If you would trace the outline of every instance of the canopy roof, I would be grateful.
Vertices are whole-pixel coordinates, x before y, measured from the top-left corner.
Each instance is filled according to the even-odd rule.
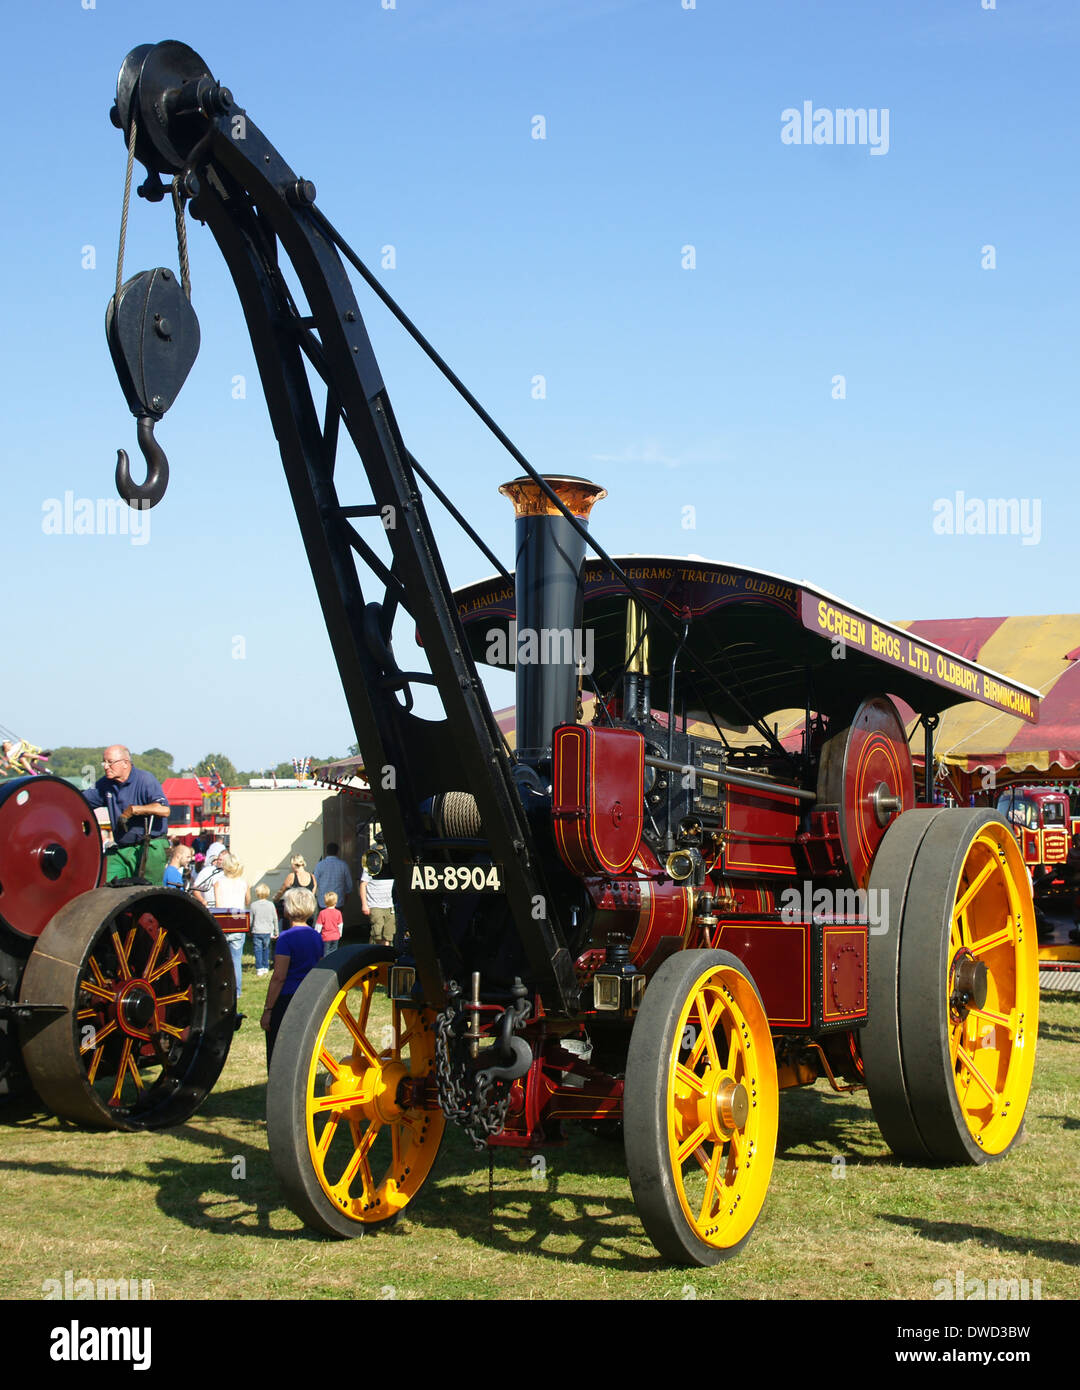
[[[985,666],[915,624],[908,629],[875,618],[802,581],[693,558],[631,556],[615,560],[648,599],[665,609],[671,626],[650,622],[649,648],[653,706],[665,709],[670,668],[682,622],[691,620],[686,649],[679,657],[678,672],[697,669],[685,685],[688,718],[737,728],[785,709],[841,710],[872,694],[893,694],[919,713],[936,714],[972,699],[1010,714],[1015,724],[1038,718],[1039,692]],[[616,687],[625,661],[626,591],[620,580],[598,560],[586,563],[583,629],[593,640],[593,675],[601,691]],[[498,576],[457,590],[459,611],[475,660],[492,665],[508,664],[499,657],[514,646],[504,638],[514,614],[514,586]]]

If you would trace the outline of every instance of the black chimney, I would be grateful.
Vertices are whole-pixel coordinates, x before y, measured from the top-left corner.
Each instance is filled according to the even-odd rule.
[[[579,665],[591,670],[592,648],[582,631],[584,539],[530,477],[508,482],[498,490],[514,504],[516,518],[516,632],[511,634],[510,654],[516,665],[516,743],[518,756],[534,766],[550,758],[553,727],[576,720]],[[543,479],[576,519],[586,525],[593,504],[607,495],[604,489],[584,479],[560,476]]]

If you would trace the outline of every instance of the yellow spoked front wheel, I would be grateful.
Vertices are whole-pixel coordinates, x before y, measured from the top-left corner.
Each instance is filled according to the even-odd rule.
[[[774,1050],[765,1012],[753,981],[736,957],[722,951],[685,951],[668,958],[649,985],[631,1035],[625,1082],[624,1122],[627,1162],[635,1203],[648,1235],[662,1255],[680,1265],[710,1265],[736,1252],[748,1237],[764,1204],[774,1160],[778,1118],[778,1092]]]
[[[310,973],[287,1009],[275,1045],[268,1088],[267,1119],[271,1157],[291,1208],[310,1226],[331,1235],[349,1237],[392,1224],[421,1188],[432,1170],[446,1123],[437,1102],[434,1072],[434,1011],[388,1001],[375,990],[385,984],[395,952],[374,946],[337,950]]]

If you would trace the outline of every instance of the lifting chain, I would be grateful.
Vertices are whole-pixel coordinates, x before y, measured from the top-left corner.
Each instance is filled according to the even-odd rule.
[[[457,1026],[465,1016],[458,1003],[462,992],[455,982],[450,981],[447,988],[450,1003],[436,1018],[435,1066],[439,1103],[444,1115],[465,1130],[477,1151],[485,1150],[489,1136],[497,1135],[504,1129],[512,1088],[512,1082],[487,1076],[481,1070],[471,1076],[466,1040]]]

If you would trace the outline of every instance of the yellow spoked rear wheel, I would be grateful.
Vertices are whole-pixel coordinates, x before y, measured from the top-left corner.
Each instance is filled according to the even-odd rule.
[[[290,1205],[307,1224],[334,1236],[355,1236],[371,1228],[392,1224],[429,1178],[446,1124],[437,1103],[434,1079],[434,1011],[376,998],[376,986],[385,985],[393,952],[377,947],[336,951],[309,975],[286,1013],[275,1046],[268,1091],[268,1132],[272,1158]]]
[[[915,1119],[933,1156],[978,1161],[1002,1155],[1015,1140],[1022,1122],[1033,1075],[1038,1023],[1039,985],[1035,920],[1029,880],[1014,837],[1003,821],[978,815],[954,826],[948,817],[939,818],[918,857],[908,910],[930,913],[928,899],[936,890],[944,900],[944,915],[939,907],[942,953],[927,949],[902,961],[901,1030],[903,1036],[919,1015],[918,996],[924,990],[922,1037],[914,1036],[906,1050],[908,1082]]]
[[[901,1156],[948,1163],[981,1163],[1004,1154],[1019,1135],[1033,1075],[1039,1007],[1038,950],[1030,882],[1013,835],[1001,817],[986,810],[909,811],[887,833],[870,879],[886,910],[886,932],[871,937],[871,1024],[862,1032],[861,1045],[870,1098],[886,1141]]]
[[[778,1118],[778,1093],[774,1052],[766,1016],[752,979],[734,956],[720,951],[686,951],[669,958],[649,985],[631,1037],[625,1084],[624,1119],[627,1161],[634,1198],[645,1229],[661,1254],[678,1264],[709,1265],[734,1253],[745,1242],[764,1204],[774,1160]]]

